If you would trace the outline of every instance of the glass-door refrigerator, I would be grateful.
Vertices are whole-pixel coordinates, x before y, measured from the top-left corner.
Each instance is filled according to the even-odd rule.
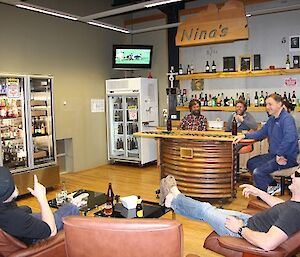
[[[53,108],[53,78],[50,76],[39,76],[0,74],[0,114],[1,142],[0,165],[8,167],[13,175],[20,194],[28,193],[27,187],[33,186],[33,175],[37,174],[40,182],[47,187],[51,187],[59,185],[59,170],[56,161]]]
[[[0,118],[1,140],[1,152],[0,165],[8,167],[13,173],[24,170],[29,168],[29,162],[27,132],[27,128],[26,124],[28,119],[26,115],[25,100],[25,86],[26,76],[16,76],[14,75],[10,76],[0,75]]]
[[[112,162],[118,161],[125,162],[133,162],[142,165],[157,159],[156,148],[156,143],[154,139],[137,138],[132,135],[136,132],[154,129],[158,126],[157,79],[135,78],[130,79],[115,79],[106,81],[107,121],[108,159]]]

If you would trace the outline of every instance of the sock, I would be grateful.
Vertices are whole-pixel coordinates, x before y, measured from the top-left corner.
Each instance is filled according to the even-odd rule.
[[[165,207],[170,208],[171,206],[172,201],[174,198],[173,194],[171,193],[170,193],[166,196],[165,200],[165,204],[164,202]]]
[[[181,193],[178,188],[177,186],[173,186],[170,190],[170,191],[173,195],[175,197],[179,194]]]

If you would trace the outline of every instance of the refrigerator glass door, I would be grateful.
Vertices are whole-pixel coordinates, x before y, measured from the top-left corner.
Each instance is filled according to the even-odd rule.
[[[125,136],[124,115],[124,100],[122,96],[109,96],[108,99],[109,109],[109,113],[110,143],[110,157],[113,158],[121,158],[125,157]]]
[[[13,172],[29,167],[28,148],[26,137],[26,121],[24,95],[24,77],[13,77],[0,76],[0,118],[1,140],[1,164],[9,168]]]
[[[134,133],[139,131],[139,108],[138,97],[136,96],[127,96],[125,97],[126,107],[126,137],[127,151],[126,156],[132,159],[139,159],[139,139],[133,136]]]
[[[52,79],[50,78],[30,77],[30,101],[31,123],[32,146],[33,154],[33,165],[37,166],[50,163],[55,161],[54,135],[53,120],[52,92]]]

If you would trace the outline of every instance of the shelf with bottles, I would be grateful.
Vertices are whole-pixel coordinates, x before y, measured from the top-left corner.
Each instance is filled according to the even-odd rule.
[[[27,162],[27,155],[25,150],[24,149],[24,145],[19,143],[20,144],[14,144],[10,141],[3,141],[2,146],[3,165],[7,166],[9,168],[15,168],[23,166],[25,166]]]
[[[47,123],[46,116],[37,116],[39,117],[35,117],[32,119],[32,123],[31,132],[33,137],[37,137],[48,136],[47,125],[46,125]]]
[[[127,133],[128,135],[132,135],[134,133],[139,131],[138,124],[136,123],[128,123],[127,126]]]
[[[22,116],[21,113],[22,108],[20,107],[21,105],[21,101],[19,100],[8,98],[5,97],[0,99],[0,118],[3,119],[10,119],[17,118]]]
[[[270,76],[290,75],[293,74],[300,74],[300,68],[290,69],[281,68],[277,69],[271,69],[259,70],[247,71],[225,72],[209,72],[205,72],[189,74],[176,75],[176,80],[183,80],[202,79],[207,79],[226,78],[230,78],[249,77]]]

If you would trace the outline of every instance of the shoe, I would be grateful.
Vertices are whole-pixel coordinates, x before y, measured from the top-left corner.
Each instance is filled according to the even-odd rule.
[[[281,188],[280,184],[275,185],[277,186],[269,186],[267,190],[267,193],[273,196],[274,195],[281,192]]]
[[[160,203],[159,203],[162,207],[164,204],[164,203],[166,196],[170,193],[170,189],[174,186],[178,186],[177,185],[176,181],[174,177],[175,176],[169,175],[168,176],[162,179],[161,178],[160,185],[160,194],[159,192]]]

